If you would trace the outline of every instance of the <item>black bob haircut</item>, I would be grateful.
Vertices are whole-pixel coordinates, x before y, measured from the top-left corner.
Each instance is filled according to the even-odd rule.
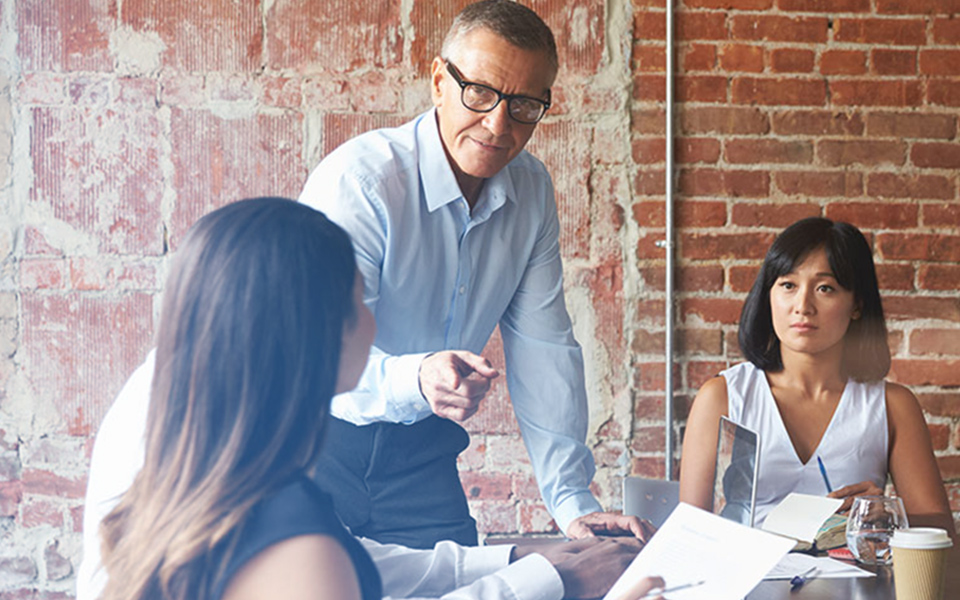
[[[853,225],[812,216],[792,224],[778,236],[766,254],[763,264],[743,306],[740,318],[738,337],[741,352],[753,364],[764,371],[777,372],[783,369],[779,340],[774,332],[770,304],[770,290],[778,278],[791,272],[814,250],[823,248],[838,284],[853,293],[861,317],[851,321],[844,338],[845,346],[841,373],[858,381],[877,381],[883,379],[889,371],[891,360],[883,311],[871,249],[862,233]]]

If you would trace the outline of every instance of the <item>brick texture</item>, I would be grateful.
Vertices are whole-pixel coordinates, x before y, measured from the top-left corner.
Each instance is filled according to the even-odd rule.
[[[152,335],[152,299],[144,294],[125,295],[115,300],[106,300],[74,292],[61,295],[25,293],[22,300],[24,358],[23,373],[35,398],[55,405],[61,422],[59,429],[73,435],[90,435],[94,433],[108,404],[101,399],[113,397],[119,390],[127,374],[133,370],[145,354]]]
[[[262,114],[250,118],[226,119],[206,110],[186,110],[174,109],[171,114],[172,160],[175,168],[174,187],[177,194],[187,200],[176,205],[172,216],[171,241],[174,247],[181,236],[202,215],[228,202],[247,197],[266,195],[296,197],[306,174],[302,161],[301,117],[294,114],[284,115]]]
[[[555,35],[561,60],[561,68],[564,72],[563,78],[591,77],[600,67],[607,36],[605,26],[606,16],[605,3],[597,0],[531,0],[527,5],[534,9],[552,29]]]
[[[556,193],[557,205],[561,220],[561,251],[566,258],[587,257],[589,253],[591,222],[591,197],[586,192],[588,188],[587,178],[591,161],[591,150],[593,135],[591,130],[573,122],[544,123],[529,145],[531,152],[540,157],[550,170]]]
[[[269,25],[266,32],[266,63],[272,70],[293,69],[347,72],[363,67],[396,67],[400,64],[402,46],[399,4],[374,2],[357,4],[346,0],[318,3],[307,0],[282,0],[270,3],[265,16]],[[261,3],[247,3],[252,7]]]
[[[45,205],[54,218],[91,237],[95,248],[106,253],[159,255],[162,251],[162,230],[160,220],[160,199],[162,194],[161,149],[161,124],[151,111],[133,112],[104,109],[38,108],[32,111],[31,154],[36,157],[31,195],[33,202]]]
[[[22,60],[24,71],[110,71],[112,63],[108,52],[110,31],[115,30],[117,17],[115,3],[96,0],[79,0],[75,2],[53,3],[42,0],[27,0],[14,3],[18,41],[17,55]]]
[[[599,467],[593,488],[605,506],[620,507],[619,478],[628,474],[664,476],[664,307],[669,300],[677,309],[673,404],[680,428],[699,385],[722,368],[742,359],[735,341],[740,308],[768,246],[782,227],[811,214],[849,221],[865,229],[874,251],[895,360],[889,377],[914,389],[925,412],[955,514],[960,515],[960,299],[960,64],[959,0],[688,0],[677,8],[676,150],[677,297],[665,297],[665,112],[665,2],[661,0],[522,0],[541,13],[557,34],[561,66],[551,110],[528,147],[551,171],[556,189],[568,306],[585,356],[591,420],[587,440]],[[0,51],[0,192],[0,304],[0,514],[9,533],[0,566],[0,597],[71,598],[77,565],[86,469],[94,433],[117,391],[152,344],[154,317],[169,259],[187,228],[201,215],[233,199],[264,194],[296,197],[311,167],[345,140],[373,128],[398,125],[431,106],[426,76],[451,18],[468,0],[381,2],[278,0],[188,2],[0,0],[4,44]],[[555,533],[556,526],[543,506],[511,406],[505,377],[500,377],[467,427],[472,443],[459,459],[464,488],[483,535]],[[505,368],[500,337],[496,332],[483,353],[501,370]]]
[[[156,36],[164,45],[162,65],[178,71],[199,72],[211,71],[242,72],[255,71],[263,63],[262,50],[263,29],[259,16],[262,2],[256,0],[238,5],[228,0],[214,0],[202,3],[172,2],[153,2],[146,0],[123,2],[121,24],[144,36]]]

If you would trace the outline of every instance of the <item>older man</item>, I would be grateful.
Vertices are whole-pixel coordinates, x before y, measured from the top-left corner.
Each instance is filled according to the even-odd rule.
[[[603,533],[647,534],[646,523],[604,511],[588,489],[595,469],[591,453],[584,443],[588,419],[582,353],[574,337],[563,297],[558,220],[551,178],[541,162],[523,150],[549,105],[558,63],[553,33],[532,10],[511,1],[491,0],[469,5],[456,18],[432,67],[430,82],[434,108],[401,127],[370,132],[345,143],[321,162],[306,182],[300,201],[321,210],[350,233],[365,283],[365,300],[376,317],[378,332],[367,368],[357,390],[334,398],[334,420],[317,476],[323,488],[333,492],[338,513],[355,535],[426,549],[443,538],[476,545],[477,535],[457,473],[456,456],[469,445],[468,435],[459,424],[474,414],[498,373],[480,353],[499,323],[506,359],[506,377],[514,409],[545,503],[559,525],[571,538]]]

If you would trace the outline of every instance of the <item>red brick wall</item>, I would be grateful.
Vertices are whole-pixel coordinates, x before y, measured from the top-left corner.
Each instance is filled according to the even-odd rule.
[[[259,194],[297,195],[308,170],[341,141],[372,127],[399,123],[429,106],[426,70],[450,19],[465,1],[359,3],[340,0],[211,1],[0,0],[0,273],[0,598],[71,598],[74,572],[79,565],[82,498],[93,434],[112,399],[151,345],[159,293],[170,252],[195,218],[230,199]],[[958,199],[960,71],[960,3],[951,0],[689,0],[677,9],[679,220],[678,412],[681,418],[699,383],[737,359],[735,332],[739,307],[766,247],[780,228],[811,213],[849,220],[867,230],[875,246],[895,353],[893,376],[920,395],[955,509],[960,511],[960,203]],[[568,301],[585,354],[591,405],[590,439],[599,468],[595,489],[607,506],[618,507],[622,475],[663,475],[663,251],[654,244],[664,236],[664,0],[530,0],[559,36],[562,70],[552,111],[530,144],[554,174],[560,208]],[[502,383],[469,424],[474,442],[461,459],[464,485],[484,534],[530,533],[550,530]],[[496,338],[489,352],[502,365]]]
[[[923,404],[954,511],[960,510],[960,294],[960,203],[958,199],[960,84],[960,3],[950,0],[686,0],[677,14],[677,100],[678,219],[680,379],[683,393],[677,407],[682,416],[699,385],[722,368],[739,360],[735,335],[739,309],[769,243],[779,230],[802,216],[820,215],[853,223],[867,232],[875,251],[894,356],[891,378],[912,387]],[[649,428],[661,415],[663,316],[650,300],[663,301],[663,252],[653,245],[663,232],[665,8],[663,0],[634,0],[631,139],[634,174],[630,211],[640,236],[635,247],[639,276],[633,308],[626,315],[637,378],[632,471],[646,475],[662,475],[661,432]]]

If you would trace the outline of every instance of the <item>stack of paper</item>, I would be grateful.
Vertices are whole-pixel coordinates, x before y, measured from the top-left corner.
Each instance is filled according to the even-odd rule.
[[[604,600],[620,600],[645,576],[661,576],[668,588],[701,581],[699,585],[667,594],[668,600],[739,600],[748,594],[794,545],[793,540],[735,523],[682,502],[625,571],[606,596]]]

